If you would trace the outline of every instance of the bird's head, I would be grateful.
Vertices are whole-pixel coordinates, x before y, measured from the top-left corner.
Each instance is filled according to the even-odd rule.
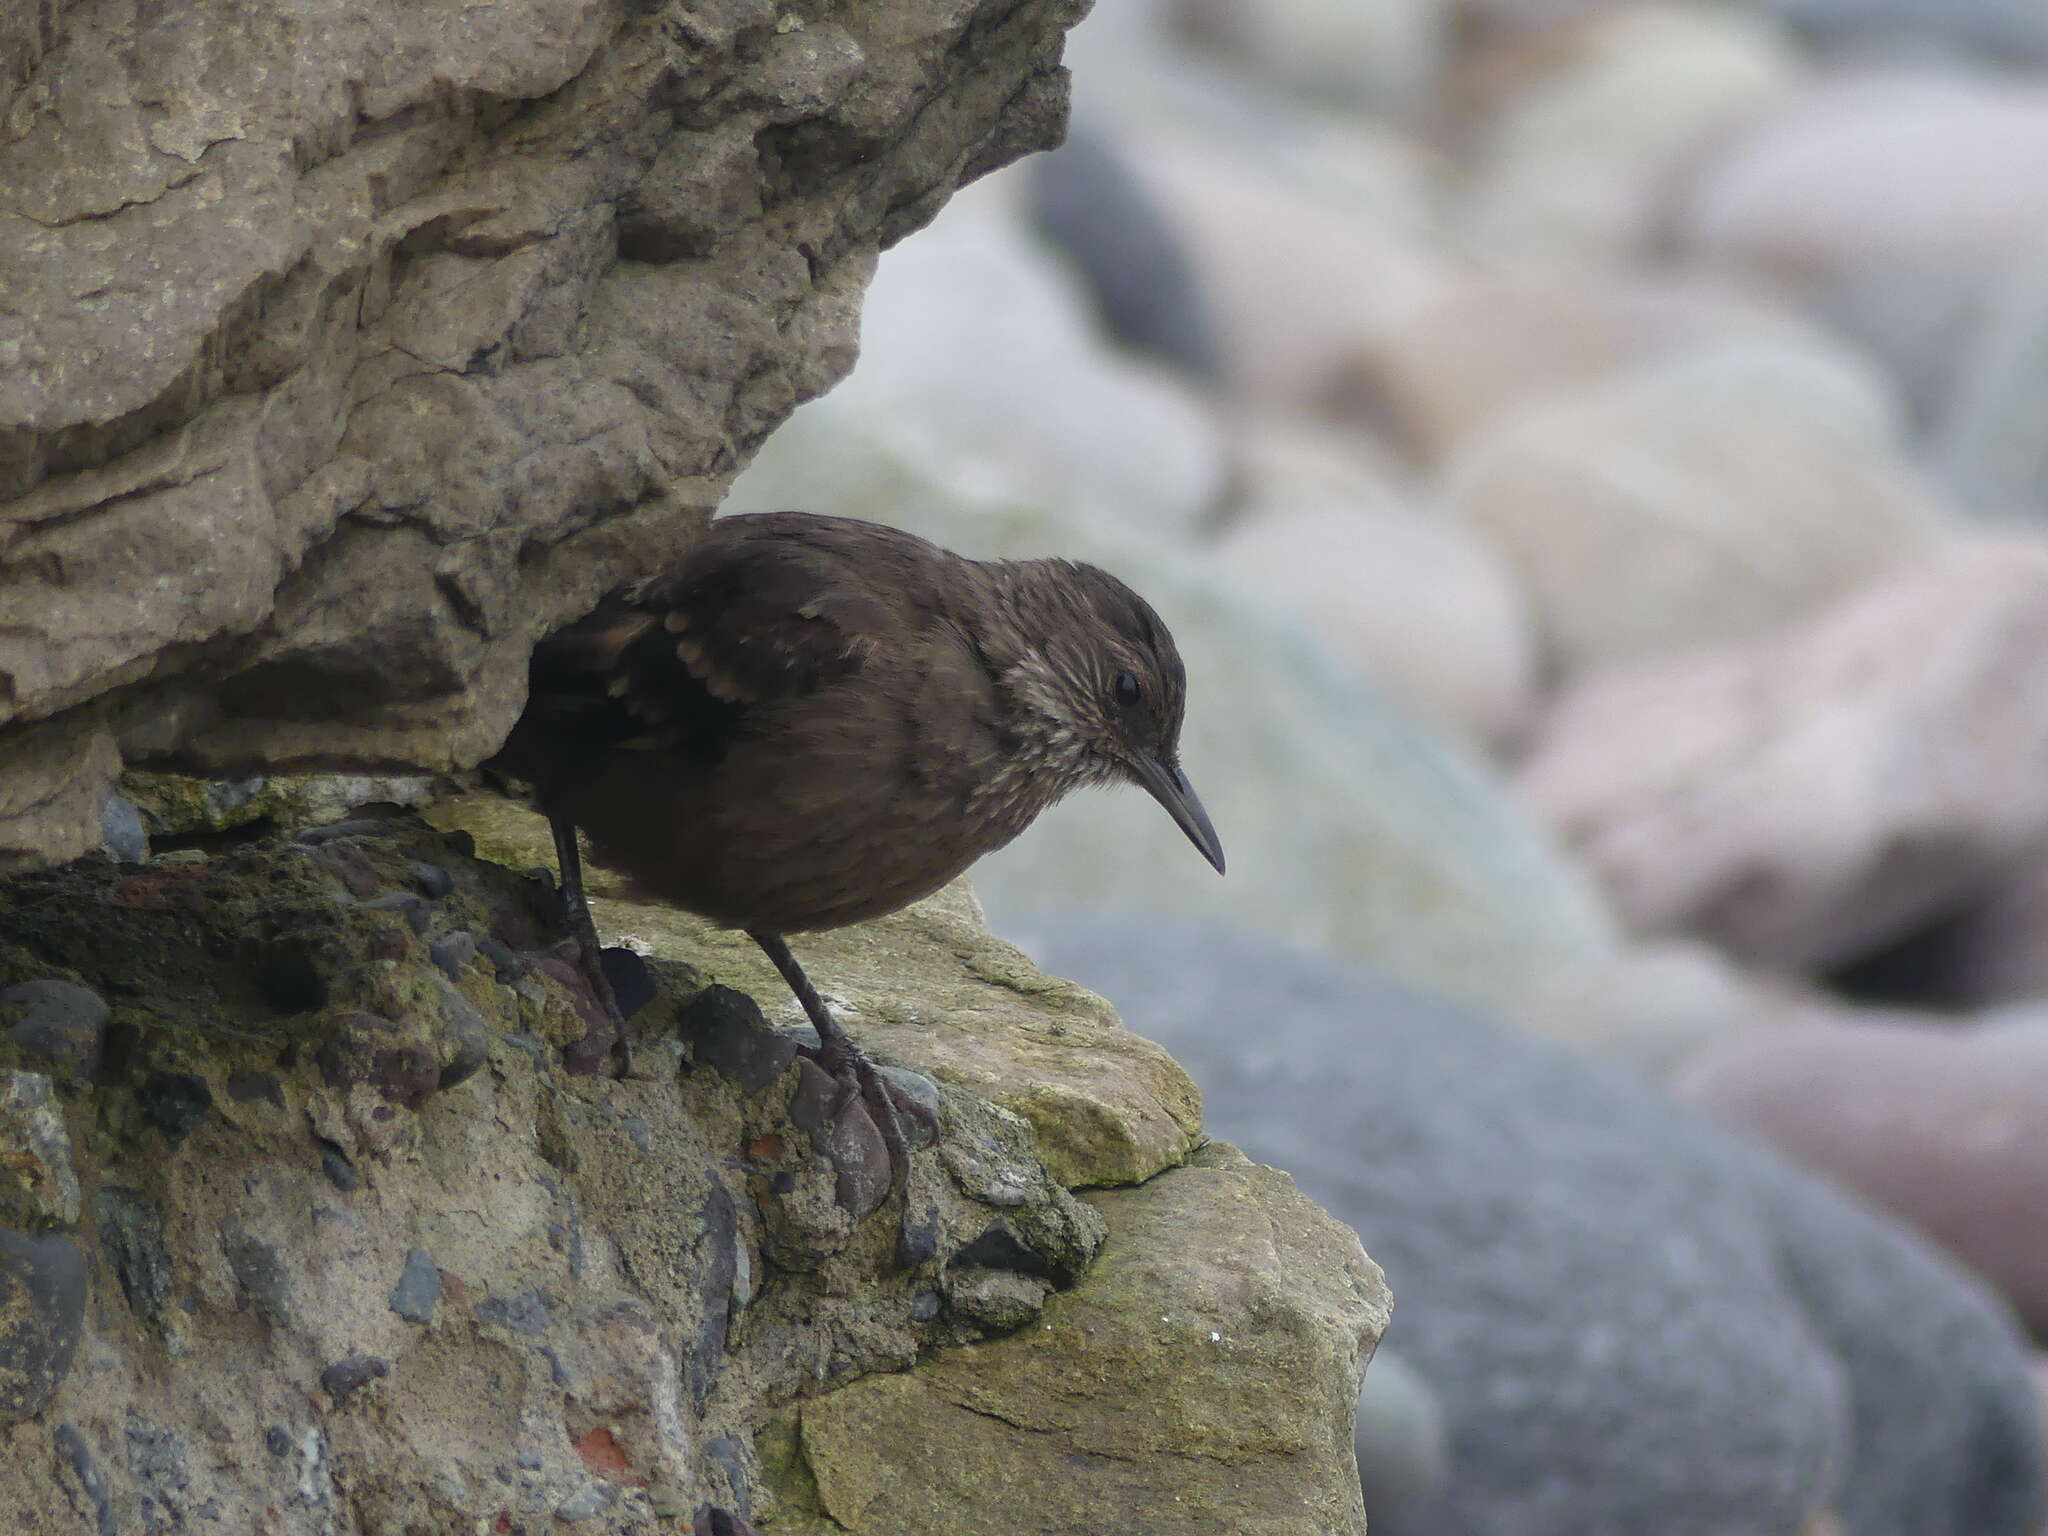
[[[1185,704],[1185,670],[1170,634],[1153,609],[1119,579],[1092,565],[1050,559],[1012,568],[1025,576],[1031,599],[1018,608],[1027,634],[1007,678],[1014,693],[1035,718],[1044,752],[1063,764],[1076,783],[1131,782],[1151,793],[1219,874],[1226,866],[1219,838],[1179,763],[1179,739]]]

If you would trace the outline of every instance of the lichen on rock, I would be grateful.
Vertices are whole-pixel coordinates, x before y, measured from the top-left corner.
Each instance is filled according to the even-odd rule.
[[[1187,1530],[1355,1530],[1349,1406],[1385,1311],[1385,1292],[1354,1239],[1271,1173],[1200,1141],[1196,1096],[1177,1067],[1089,993],[1043,976],[988,934],[965,887],[829,941],[813,964],[872,1053],[935,1106],[937,1139],[913,1149],[905,1214],[888,1201],[888,1176],[799,1055],[780,980],[696,920],[610,898],[599,921],[646,952],[652,993],[609,1071],[577,1055],[595,1003],[564,951],[550,883],[482,856],[523,856],[544,824],[508,803],[473,795],[420,815],[391,806],[358,809],[338,823],[164,856],[138,868],[95,857],[0,884],[0,1011],[91,995],[107,1002],[98,1062],[65,1064],[0,1035],[0,1066],[24,1114],[0,1121],[0,1167],[40,1147],[26,1199],[0,1211],[48,1236],[0,1231],[0,1422],[0,1528],[29,1529],[80,1497],[192,1519],[201,1507],[251,1530],[270,1507],[294,1530],[445,1529],[549,1515],[618,1534],[701,1507],[749,1511],[765,1531],[814,1529],[820,1510],[860,1531],[990,1530],[1060,1436],[1128,1498],[1164,1498],[1210,1467]],[[863,1467],[841,1429],[869,1401],[893,1405],[892,1457],[935,1445],[962,1414],[977,1425],[972,1471]],[[68,1155],[71,1186],[50,1182],[53,1147]]]

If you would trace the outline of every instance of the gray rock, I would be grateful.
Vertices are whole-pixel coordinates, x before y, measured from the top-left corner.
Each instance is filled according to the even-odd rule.
[[[1214,382],[1222,376],[1221,345],[1216,323],[1187,249],[1168,216],[1126,160],[1107,126],[1077,122],[1062,147],[1030,163],[1028,182],[1029,209],[1035,225],[1083,275],[1101,322],[1118,341],[1181,369],[1192,378]]]
[[[36,1416],[48,1405],[70,1370],[83,1327],[87,1285],[83,1256],[70,1238],[58,1235],[39,1237],[0,1228],[0,1425]]]
[[[92,1205],[95,1228],[103,1251],[137,1320],[160,1333],[167,1327],[171,1280],[161,1215],[153,1203],[140,1191],[119,1185],[104,1185],[94,1195]]]
[[[449,26],[397,0],[369,0],[309,29],[283,0],[202,0],[189,7],[93,16],[81,5],[40,5],[28,23],[34,78],[0,142],[9,224],[0,248],[0,490],[11,549],[0,583],[0,668],[12,681],[0,715],[29,721],[0,738],[0,863],[73,857],[101,843],[100,809],[121,766],[117,738],[199,771],[286,772],[334,761],[410,773],[458,768],[491,752],[518,707],[531,639],[697,527],[739,464],[797,402],[824,391],[853,364],[860,294],[878,252],[927,221],[957,185],[1058,139],[1067,97],[1060,42],[1079,7],[1042,0],[1012,10],[892,0],[809,22],[754,1],[676,9],[567,0],[508,0],[479,28]],[[8,19],[4,90],[28,80]],[[147,282],[121,276],[146,251]]]
[[[148,833],[140,812],[134,802],[119,794],[106,799],[101,811],[102,845],[109,857],[120,863],[140,863],[148,858],[150,850]]]
[[[1043,962],[1119,1000],[1133,1029],[1165,1040],[1204,1085],[1211,1128],[1295,1173],[1305,1190],[1364,1232],[1398,1296],[1394,1328],[1403,1355],[1440,1395],[1452,1435],[1452,1473],[1424,1528],[1505,1536],[1657,1531],[1660,1536],[1743,1536],[1795,1529],[1833,1509],[1856,1536],[2031,1536],[2042,1490],[2042,1439],[2023,1346],[2009,1317],[1975,1281],[1906,1232],[1687,1113],[1651,1088],[1335,961],[1197,924],[1076,915],[1041,923],[1032,942]]]
[[[69,1134],[49,1077],[38,1073],[0,1070],[0,1219],[13,1219],[32,1226],[52,1221],[70,1224],[79,1218],[81,1193],[74,1166]]]
[[[1968,54],[2001,66],[2048,63],[2048,15],[2035,0],[1753,0],[1760,8],[1794,26],[1808,41],[1829,52],[1861,57],[1883,52]]]
[[[90,1072],[98,1059],[102,1036],[109,1017],[108,1005],[91,989],[64,980],[44,979],[19,983],[0,991],[0,1006],[10,1005],[9,1012],[17,1011],[7,1030],[9,1040],[32,1054],[67,1066],[82,1075]]]
[[[425,1325],[433,1321],[435,1307],[441,1293],[440,1273],[430,1254],[423,1248],[408,1249],[400,1279],[389,1295],[388,1302],[391,1309],[408,1322]]]

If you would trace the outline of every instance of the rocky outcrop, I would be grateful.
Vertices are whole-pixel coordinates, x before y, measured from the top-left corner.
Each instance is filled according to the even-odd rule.
[[[891,0],[849,8],[765,0],[513,0],[487,7],[352,0],[316,8],[225,0],[157,7],[45,5],[0,26],[0,761],[0,868],[74,856],[99,842],[99,807],[124,757],[236,770],[310,764],[437,771],[474,762],[495,747],[516,711],[530,642],[696,528],[765,433],[852,364],[859,298],[877,251],[928,220],[956,185],[1057,138],[1066,108],[1060,32],[1083,8],[1074,0]]]
[[[371,1531],[670,1531],[723,1508],[774,1532],[1010,1532],[1027,1500],[1035,1530],[1097,1533],[1105,1506],[1129,1512],[1128,1530],[1354,1534],[1361,1526],[1350,1411],[1388,1296],[1354,1236],[1308,1203],[1285,1176],[1201,1139],[1196,1091],[1162,1049],[1125,1031],[1101,998],[1044,975],[987,931],[963,886],[882,922],[803,943],[805,961],[864,1042],[936,1113],[938,1136],[916,1147],[900,1225],[871,1123],[795,1052],[801,1024],[765,960],[687,917],[600,897],[599,924],[651,960],[620,1075],[576,1070],[592,998],[557,944],[546,884],[489,861],[538,862],[545,826],[503,802],[479,796],[416,814],[383,807],[322,827],[124,866],[99,857],[0,883],[0,1529]]]

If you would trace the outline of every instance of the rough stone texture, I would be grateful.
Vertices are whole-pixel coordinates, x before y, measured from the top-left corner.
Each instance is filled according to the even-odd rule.
[[[1389,1341],[1435,1392],[1449,1425],[1451,1464],[1439,1501],[1414,1512],[1414,1530],[1463,1536],[1758,1536],[1765,1532],[1867,1536],[2037,1536],[2043,1508],[2043,1433],[2029,1373],[2032,1355],[2010,1317],[1979,1283],[1915,1235],[1683,1109],[1653,1087],[1337,961],[1210,925],[1099,913],[1047,921],[1033,951],[1117,998],[1133,1026],[1170,1043],[1208,1093],[1212,1128],[1291,1169],[1305,1190],[1359,1230],[1399,1298]]]
[[[1218,1143],[1142,1188],[1092,1196],[1110,1231],[1102,1260],[1073,1290],[1047,1303],[1046,1328],[955,1351],[908,1375],[870,1377],[802,1406],[801,1443],[817,1489],[815,1511],[788,1510],[775,1529],[820,1536],[843,1529],[880,1536],[1013,1536],[1019,1529],[1096,1532],[1171,1529],[1197,1536],[1351,1536],[1363,1523],[1350,1440],[1344,1431],[1371,1345],[1386,1322],[1390,1299],[1380,1275],[1351,1234],[1299,1194],[1288,1177]]]
[[[839,379],[854,358],[857,303],[877,250],[927,221],[956,185],[1058,137],[1067,89],[1056,59],[1077,0],[908,0],[841,8],[751,0],[516,0],[486,7],[362,0],[315,7],[219,0],[172,6],[36,6],[0,34],[6,129],[0,138],[0,580],[0,867],[74,855],[98,844],[100,805],[123,756],[238,771],[324,765],[443,771],[493,749],[517,709],[530,642],[699,525],[734,470],[790,408]]]
[[[531,814],[481,798],[437,810],[449,832],[393,808],[359,811],[337,824],[123,868],[96,857],[0,883],[0,981],[76,977],[110,1004],[103,1063],[93,1078],[34,1079],[72,1145],[77,1205],[39,1208],[87,1258],[74,1354],[43,1347],[62,1296],[39,1308],[25,1420],[0,1430],[0,1530],[132,1530],[517,1531],[560,1521],[602,1536],[673,1529],[711,1505],[787,1530],[815,1507],[819,1476],[794,1430],[803,1399],[924,1359],[1012,1402],[1096,1359],[1112,1336],[1147,1363],[1149,1420],[1121,1390],[1074,1414],[1073,1435],[1113,1465],[1138,1459],[1167,1426],[1209,1415],[1213,1340],[1160,1335],[1150,1275],[1182,1276],[1248,1379],[1275,1373],[1250,1419],[1219,1425],[1215,1443],[1268,1476],[1253,1529],[1282,1530],[1303,1500],[1329,1518],[1292,1529],[1354,1531],[1349,1405],[1386,1302],[1351,1238],[1273,1173],[1197,1149],[1199,1104],[1183,1073],[1088,992],[1045,976],[985,932],[963,888],[879,925],[803,946],[806,962],[877,1057],[915,1071],[942,1129],[913,1155],[906,1229],[921,1257],[895,1270],[896,1206],[858,1222],[847,1207],[872,1203],[858,1108],[838,1107],[738,985],[785,1018],[786,988],[754,957],[676,914],[599,901],[606,936],[655,952],[622,1077],[571,1071],[592,1001],[559,945],[544,884],[475,857],[479,843],[529,863],[546,830]],[[997,1490],[1034,1476],[1037,1436],[1018,1433],[986,1480]],[[18,1412],[8,1367],[13,1313],[0,1295],[0,1420]],[[954,1362],[949,1348],[1015,1330],[1030,1349]],[[1065,1186],[1146,1180],[1093,1210]],[[909,1529],[949,1528],[912,1498],[896,1498]],[[1049,1312],[1086,1274],[1092,1300],[1072,1315]],[[1195,1517],[1228,1530],[1247,1495]],[[1096,1278],[1106,1219],[1121,1235]],[[1098,1531],[1077,1512],[1054,1532]]]
[[[2035,768],[2048,750],[2048,680],[2039,663],[2048,629],[2048,542],[2014,538],[1972,540],[1922,568],[1895,575],[1778,637],[1594,674],[1560,698],[1523,766],[1523,783],[1534,803],[1598,875],[1628,922],[1640,931],[1684,930],[1714,938],[1748,960],[1783,969],[1831,969],[1889,943],[1989,887],[2048,834],[2048,782]]]

